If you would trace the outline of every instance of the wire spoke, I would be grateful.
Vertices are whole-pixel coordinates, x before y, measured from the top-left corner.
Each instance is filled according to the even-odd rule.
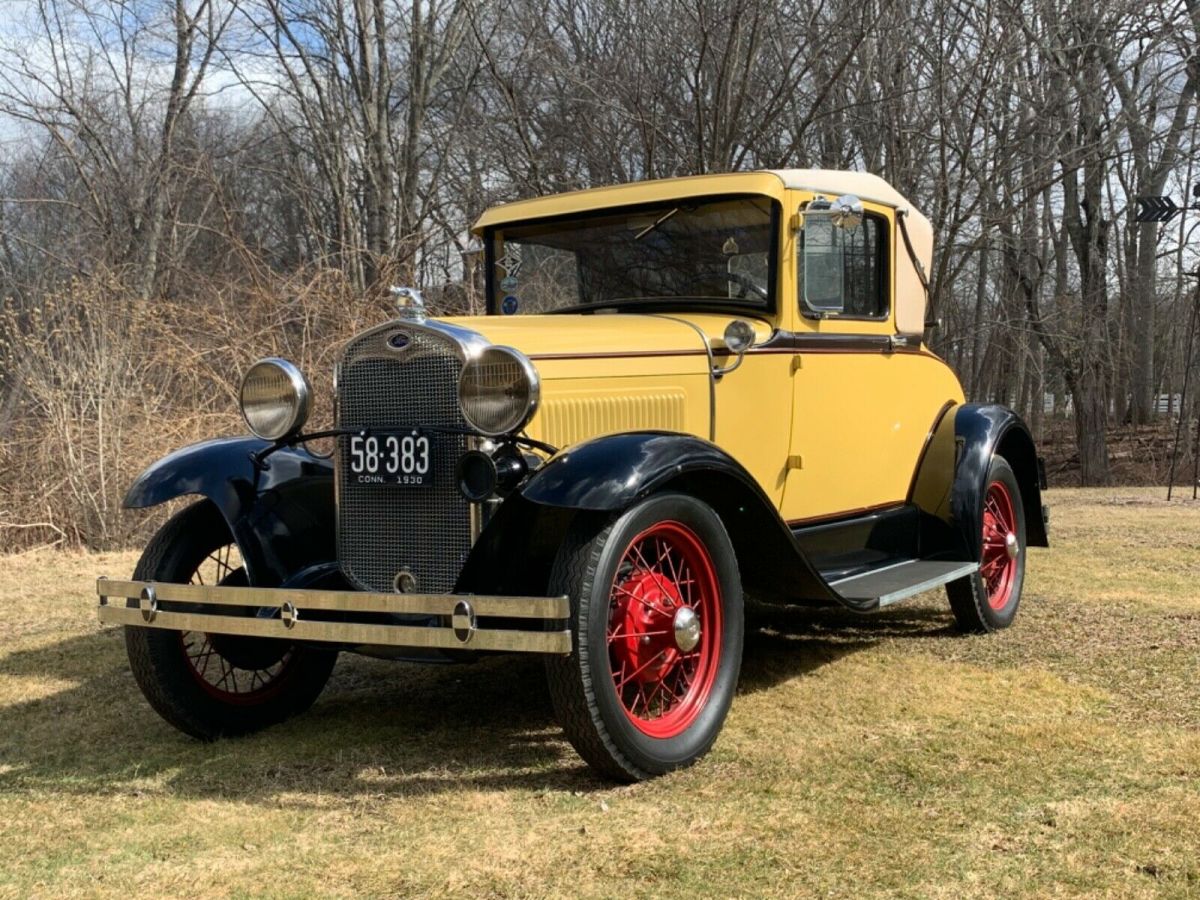
[[[652,657],[640,666],[625,679],[617,685],[618,690],[631,679],[635,678],[668,652],[664,649]]]
[[[659,631],[637,632],[627,632],[613,635],[608,639],[612,640],[630,638],[636,638],[660,636],[671,634],[671,630],[657,630]]]
[[[640,543],[633,546],[632,550],[636,555],[644,572],[651,574],[655,574],[656,569],[647,562],[642,552],[642,544]]]
[[[673,547],[667,542],[660,539],[660,543],[663,548],[662,552],[657,563],[656,563],[673,584],[677,585],[679,580],[678,569],[676,562],[676,554]],[[664,561],[667,563],[665,568],[661,565]]]
[[[615,590],[635,601],[641,604],[652,613],[665,615],[664,611],[655,606],[651,603],[628,589],[620,585],[615,585]]]
[[[626,712],[643,732],[654,737],[675,736],[691,722],[711,691],[720,650],[721,602],[712,561],[701,539],[683,523],[671,521],[654,525],[630,540],[619,563],[610,595],[606,635],[610,667],[616,693]],[[672,622],[682,608],[690,609],[702,623],[699,646],[686,653],[679,651]]]

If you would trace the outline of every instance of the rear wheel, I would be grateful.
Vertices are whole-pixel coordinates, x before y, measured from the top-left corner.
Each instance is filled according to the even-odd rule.
[[[134,677],[151,706],[167,721],[184,732],[202,739],[248,733],[278,722],[311,706],[323,688],[336,660],[336,651],[275,639],[166,630],[129,626],[125,628],[126,647]],[[207,500],[185,509],[169,520],[151,541],[135,569],[134,580],[171,583],[248,585],[246,571],[223,516]]]
[[[1015,618],[1020,601],[1025,571],[1026,527],[1020,488],[1012,469],[1004,458],[995,456],[991,464],[984,499],[981,540],[980,568],[977,573],[946,585],[949,601],[959,627],[964,631],[986,632],[1008,627]]]
[[[554,567],[551,590],[571,597],[574,652],[568,657],[547,660],[547,672],[555,710],[570,742],[591,766],[606,776],[625,781],[644,779],[693,763],[707,752],[718,735],[734,696],[741,660],[743,632],[742,592],[735,553],[719,517],[707,506],[685,495],[667,494],[652,497],[607,522],[579,523],[567,538]]]

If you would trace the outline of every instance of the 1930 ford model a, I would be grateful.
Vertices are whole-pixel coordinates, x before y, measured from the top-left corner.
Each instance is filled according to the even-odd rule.
[[[484,244],[488,316],[427,319],[413,291],[399,318],[354,337],[345,347],[336,376],[336,451],[329,461],[306,450],[309,389],[304,377],[284,360],[263,360],[246,374],[240,400],[253,437],[222,439],[185,448],[152,465],[131,487],[125,505],[144,508],[188,494],[200,496],[154,536],[131,581],[99,580],[101,620],[123,624],[133,673],[152,706],[181,730],[205,738],[254,730],[306,708],[322,690],[339,649],[402,658],[466,659],[491,651],[544,653],[553,703],[569,740],[595,769],[618,779],[642,779],[694,761],[712,746],[735,693],[742,652],[744,590],[767,602],[838,604],[863,614],[944,584],[958,625],[983,632],[1011,624],[1021,596],[1026,546],[1047,544],[1039,460],[1026,427],[1005,407],[966,404],[953,372],[922,345],[931,227],[895,190],[873,175],[790,169],[650,182],[524,201],[488,210],[475,227]]]

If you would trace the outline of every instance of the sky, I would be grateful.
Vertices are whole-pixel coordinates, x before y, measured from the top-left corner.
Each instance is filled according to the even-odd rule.
[[[68,59],[77,78],[88,71],[95,86],[114,86],[127,78],[133,83],[135,96],[146,98],[162,94],[171,79],[174,53],[169,3],[158,0],[130,0],[126,3],[90,0],[61,0],[56,5],[62,16],[62,38],[51,39],[39,17],[37,0],[0,0],[0,93],[10,97],[0,97],[0,147],[19,150],[36,132],[36,128],[10,112],[13,95],[20,101],[44,99],[46,92],[37,86],[37,75],[51,80],[56,60]],[[278,78],[276,66],[250,52],[250,38],[244,20],[233,17],[222,46],[247,48],[212,57],[201,91],[202,102],[207,106],[253,113],[260,103],[234,70],[234,66],[261,91]],[[122,33],[137,35],[130,48],[128,65]],[[227,0],[216,0],[220,13],[231,13]]]

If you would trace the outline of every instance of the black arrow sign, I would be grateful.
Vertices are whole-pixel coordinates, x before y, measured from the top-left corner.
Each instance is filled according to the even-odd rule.
[[[1136,197],[1138,208],[1135,219],[1138,222],[1157,222],[1164,223],[1168,222],[1179,212],[1179,208],[1169,196]]]

